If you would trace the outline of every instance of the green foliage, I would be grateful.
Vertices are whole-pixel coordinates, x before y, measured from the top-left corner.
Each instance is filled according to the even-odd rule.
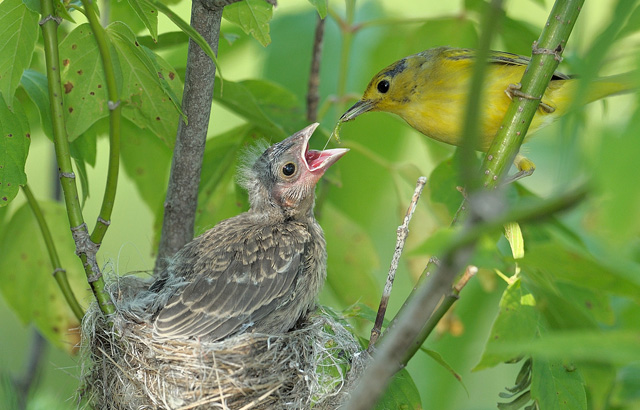
[[[264,46],[266,47],[271,41],[269,33],[270,30],[269,23],[272,17],[273,7],[272,5],[263,0],[244,0],[246,1],[237,2],[225,7],[223,13],[223,17],[227,20],[241,27],[246,34],[250,34]]]
[[[0,36],[1,40],[0,45],[0,92],[10,104],[22,76],[23,71],[29,67],[36,42],[38,30],[38,15],[32,11],[20,0],[5,0],[0,5]]]
[[[418,410],[422,409],[420,394],[418,389],[406,369],[402,369],[393,377],[388,387],[386,392],[379,401],[374,409],[379,410],[394,409],[411,410]]]
[[[30,143],[29,124],[20,104],[15,104],[13,109],[10,108],[2,94],[0,94],[0,207],[7,205],[17,194],[20,185],[25,185],[27,177],[24,170]]]
[[[0,289],[4,299],[14,310],[23,323],[33,323],[46,338],[59,348],[72,352],[81,339],[78,330],[79,323],[64,299],[51,275],[53,269],[50,264],[49,257],[34,217],[29,207],[25,204],[19,208],[3,226],[0,235],[0,247],[5,257],[0,258]],[[74,254],[75,245],[68,232],[68,223],[64,206],[58,203],[43,201],[40,204],[59,252],[72,288],[80,301],[87,301],[86,281],[81,264]]]

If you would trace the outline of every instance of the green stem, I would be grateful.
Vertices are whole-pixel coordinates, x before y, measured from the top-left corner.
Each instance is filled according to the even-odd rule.
[[[116,78],[105,31],[97,17],[93,3],[89,0],[81,0],[86,11],[86,15],[94,35],[101,58],[106,81],[106,89],[108,97],[108,105],[110,112],[110,147],[106,186],[98,219],[95,227],[91,235],[91,241],[96,244],[101,243],[108,228],[114,204],[117,187],[119,167],[121,124],[121,106],[117,90]]]
[[[483,88],[492,39],[496,33],[502,16],[502,0],[493,0],[487,6],[487,11],[483,14],[482,29],[478,44],[476,57],[471,79],[469,94],[465,109],[465,119],[462,134],[464,142],[460,148],[460,168],[463,185],[468,193],[474,191],[477,187],[479,179],[477,175],[478,163],[475,151],[479,137],[479,130],[480,110],[482,106]]]
[[[60,19],[56,15],[53,0],[40,0],[43,19],[40,23],[42,27],[48,83],[48,87],[56,156],[62,189],[70,225],[76,245],[76,250],[83,264],[87,278],[93,293],[103,313],[109,314],[114,312],[114,308],[107,293],[104,288],[104,281],[95,259],[97,245],[89,240],[87,228],[83,218],[78,192],[72,165],[63,109],[63,93],[60,74],[61,70],[58,46],[57,29]]]
[[[514,98],[507,111],[501,126],[488,151],[481,166],[482,182],[483,186],[489,189],[495,189],[506,175],[514,158],[517,154],[542,97],[560,61],[568,39],[585,0],[557,0],[543,29],[538,41],[534,43],[532,57],[521,82],[521,92],[526,95],[532,96],[536,99],[519,97]]]
[[[77,300],[69,284],[66,271],[62,268],[54,242],[44,216],[40,207],[32,192],[26,183],[22,188],[28,203],[35,217],[40,229],[53,269],[53,275],[65,299],[78,320],[81,321],[84,315],[84,311]]]

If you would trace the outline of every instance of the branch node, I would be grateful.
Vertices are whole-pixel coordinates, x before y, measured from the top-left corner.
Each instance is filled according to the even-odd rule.
[[[66,178],[75,179],[76,177],[74,173],[72,172],[64,172],[60,171],[59,173],[59,177],[62,178]]]
[[[66,273],[66,270],[62,268],[55,268],[53,272],[52,271],[52,276],[54,277],[59,273]]]
[[[51,20],[56,22],[59,26],[62,22],[62,18],[58,16],[54,16],[50,14],[50,15],[47,16],[43,18],[39,21],[39,25],[42,26]]]
[[[97,221],[98,223],[102,223],[103,225],[108,226],[112,223],[111,222],[109,219],[109,221],[104,219],[100,216],[98,216]]]
[[[555,49],[541,48],[538,47],[538,41],[534,41],[532,48],[532,55],[541,55],[539,54],[553,55],[555,60],[562,63],[563,57],[562,58],[563,47],[560,43]]]
[[[87,281],[90,283],[93,283],[99,281],[102,276],[102,273],[99,271],[95,273],[94,274],[87,277]]]
[[[116,101],[116,102],[109,100],[108,103],[108,107],[110,111],[115,111],[113,110],[117,109],[121,102],[121,100]]]

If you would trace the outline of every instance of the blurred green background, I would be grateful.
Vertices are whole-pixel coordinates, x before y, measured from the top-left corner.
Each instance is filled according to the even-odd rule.
[[[353,149],[326,178],[333,182],[319,187],[327,199],[322,201],[319,219],[326,232],[329,249],[329,281],[319,300],[339,310],[359,301],[375,310],[394,248],[396,227],[401,223],[418,175],[429,176],[434,167],[451,155],[453,148],[428,140],[392,115],[374,112],[341,127],[342,146]],[[440,45],[474,47],[478,34],[479,13],[474,12],[473,1],[452,2],[365,0],[356,3],[355,21],[366,24],[353,37],[345,72],[341,70],[342,34],[334,18],[327,18],[320,82],[321,126],[330,132],[341,113],[360,96],[373,74],[401,57]],[[519,367],[505,364],[489,370],[470,372],[481,356],[505,283],[486,270],[466,287],[451,316],[426,344],[437,352],[461,375],[464,385],[422,352],[407,366],[421,393],[424,409],[493,409],[503,388],[512,384]],[[235,81],[258,78],[276,82],[296,95],[301,106],[305,100],[313,36],[317,13],[306,0],[283,1],[276,7],[270,28],[271,44],[266,48],[225,21],[218,57],[226,80]],[[542,197],[561,190],[597,169],[604,136],[615,139],[635,110],[636,95],[624,95],[591,105],[571,120],[558,122],[542,131],[524,149],[537,166],[535,174],[521,183]],[[153,267],[154,211],[142,199],[132,179],[123,170],[110,229],[99,252],[99,262],[104,271],[119,274],[149,270]],[[448,224],[451,216],[443,205],[432,200],[428,186],[415,214],[388,312],[395,314],[430,256],[411,252],[437,228]],[[46,352],[40,384],[29,403],[29,409],[75,408],[72,397],[78,385],[78,358],[51,347]],[[505,18],[493,48],[527,55],[547,18],[553,1],[507,1]],[[586,3],[570,39],[561,70],[571,73],[585,71],[584,62],[598,35],[612,23],[615,0]],[[25,370],[34,329],[23,325],[0,297],[0,369],[16,377]],[[32,190],[42,199],[51,195],[55,168],[50,141],[34,130],[26,170]],[[605,65],[590,68],[604,75],[626,71],[636,66],[638,35],[627,36],[608,51]],[[88,169],[92,192],[85,207],[85,219],[93,221],[98,210],[105,179],[107,139],[99,138],[97,166]],[[201,233],[219,220],[242,211],[231,188],[225,187],[228,198],[206,208],[197,221],[196,233]],[[209,134],[213,138],[243,123],[243,119],[218,103],[214,103]],[[174,47],[160,52],[183,76],[187,47]],[[113,20],[126,17],[129,12],[124,4],[114,2],[109,4]],[[184,1],[170,6],[188,22],[190,3]],[[310,143],[316,150],[325,145],[327,134],[317,133]],[[160,15],[160,32],[175,31],[173,24]],[[331,11],[344,18],[344,3],[330,2]],[[370,324],[358,322],[360,335],[368,337]],[[630,236],[637,237],[637,208]],[[603,241],[616,235],[604,226]],[[23,202],[21,195],[10,206],[9,213]],[[602,215],[586,212],[597,220]],[[345,93],[353,98],[335,98]],[[346,238],[354,247],[344,247]]]

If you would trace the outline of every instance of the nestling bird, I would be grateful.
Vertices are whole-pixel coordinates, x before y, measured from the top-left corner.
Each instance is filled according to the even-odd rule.
[[[314,217],[315,185],[328,168],[346,153],[348,149],[333,149],[322,151],[309,150],[308,141],[318,124],[314,123],[265,150],[259,157],[248,160],[246,166],[241,166],[239,182],[247,189],[250,203],[249,211],[221,222],[183,247],[168,265],[168,276],[153,283],[151,290],[158,292],[153,320],[154,335],[159,338],[176,339],[197,338],[219,340],[240,332],[258,332],[276,334],[289,330],[312,308],[326,277],[326,245],[322,229]]]
[[[458,146],[463,142],[462,129],[463,118],[475,56],[475,50],[444,47],[437,47],[403,58],[380,71],[369,83],[362,98],[343,114],[339,123],[351,120],[368,111],[384,111],[396,114],[421,133],[436,140]],[[480,125],[480,140],[478,150],[487,151],[500,125],[527,65],[530,58],[505,52],[491,51],[485,79]],[[570,107],[578,84],[577,80],[557,71],[551,80],[529,129],[527,136],[564,115]],[[597,79],[590,85],[584,102],[588,103],[614,94],[632,90],[635,86],[633,75],[624,74]],[[520,171],[535,167],[532,162],[520,156],[515,161]]]

